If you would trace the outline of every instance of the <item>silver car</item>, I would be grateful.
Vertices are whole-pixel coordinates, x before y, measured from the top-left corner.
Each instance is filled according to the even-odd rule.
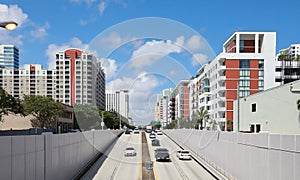
[[[132,147],[127,147],[124,152],[124,156],[136,156],[136,152],[134,148]]]

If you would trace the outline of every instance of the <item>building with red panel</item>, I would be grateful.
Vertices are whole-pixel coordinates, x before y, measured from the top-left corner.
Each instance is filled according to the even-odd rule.
[[[62,52],[58,52],[56,55],[56,68],[57,72],[56,81],[56,100],[65,104],[73,106],[76,104],[87,104],[96,105],[105,108],[105,75],[101,66],[100,60],[97,59],[93,54],[76,49],[68,49]]]
[[[170,96],[170,102],[173,102],[172,105],[168,105],[173,107],[174,111],[172,111],[168,112],[169,116],[170,119],[174,119],[183,118],[186,120],[189,120],[190,116],[189,101],[189,90],[188,86],[190,82],[190,80],[181,80],[177,85],[175,89],[172,92]]]
[[[276,44],[276,32],[235,32],[223,45],[223,52],[218,55],[215,59],[205,66],[205,69],[200,72],[206,74],[201,76],[209,79],[209,95],[207,95],[209,100],[209,107],[207,107],[211,120],[216,120],[219,124],[222,130],[232,130],[233,110],[233,101],[237,99],[238,97],[241,98],[276,86],[275,81],[275,66]],[[207,91],[199,91],[199,95],[200,97],[203,93]],[[204,106],[200,103],[199,107]]]

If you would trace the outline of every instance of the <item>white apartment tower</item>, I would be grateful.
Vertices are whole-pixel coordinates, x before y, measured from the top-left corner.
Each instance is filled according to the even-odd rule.
[[[300,44],[291,44],[288,48],[280,50],[278,55],[277,53],[276,64],[276,74],[275,81],[280,84],[284,84],[292,82],[300,79]]]
[[[1,68],[14,69],[19,69],[19,50],[16,46],[12,45],[1,45],[0,43],[0,66]]]
[[[124,117],[128,119],[129,117],[129,91],[127,90],[106,90],[106,111],[111,111],[111,110],[115,111]]]
[[[94,105],[105,108],[105,75],[101,66],[100,62],[93,54],[76,49],[68,49],[62,52],[58,52],[56,55],[56,68],[57,72],[56,81],[57,82],[56,89],[56,100],[65,104],[73,106],[76,104],[89,104]]]
[[[276,86],[275,80],[275,64],[276,42],[276,32],[235,32],[223,45],[223,52],[218,55],[215,59],[206,65],[202,69],[199,87],[201,90],[199,92],[199,107],[203,107],[206,106],[211,119],[219,123],[221,129],[232,130],[233,110],[233,103],[237,98],[241,98]]]

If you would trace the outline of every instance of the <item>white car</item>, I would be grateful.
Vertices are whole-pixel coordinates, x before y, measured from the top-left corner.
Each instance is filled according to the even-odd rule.
[[[181,161],[181,159],[184,160],[182,159],[187,160],[191,160],[191,155],[189,151],[187,150],[178,150],[177,152],[177,156]]]
[[[163,134],[161,130],[156,130],[156,134],[159,135],[163,135]]]
[[[150,133],[149,136],[149,138],[154,139],[156,138],[156,134],[154,133]]]
[[[132,147],[127,147],[124,152],[124,156],[136,156],[136,152],[134,148]]]
[[[138,128],[135,128],[133,131],[134,134],[139,134],[140,132]]]

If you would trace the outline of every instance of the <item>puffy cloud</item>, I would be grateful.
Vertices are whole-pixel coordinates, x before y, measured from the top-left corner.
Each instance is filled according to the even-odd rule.
[[[199,36],[195,35],[194,35],[185,43],[185,47],[190,51],[194,51],[193,52],[202,48],[205,47],[205,43]]]
[[[99,7],[100,16],[102,16],[103,13],[107,6],[107,4],[103,1],[101,1],[98,7]]]
[[[57,52],[63,51],[69,48],[77,48],[83,50],[85,50],[88,46],[87,44],[83,44],[81,40],[76,37],[73,37],[70,42],[65,43],[61,45],[52,44],[48,45],[48,49],[46,50],[46,54],[48,58],[48,63],[47,61],[48,68],[53,69],[55,69],[56,61],[55,56]]]
[[[0,21],[13,21],[17,22],[19,27],[27,21],[28,21],[28,16],[27,14],[23,12],[23,10],[16,5],[11,5],[9,6],[4,4],[0,4]],[[13,44],[17,46],[19,46],[23,45],[23,40],[24,36],[22,35],[16,35],[12,36],[10,35],[10,31],[5,30],[1,28],[0,31],[0,43],[5,42],[5,44]]]
[[[28,20],[28,15],[25,13],[24,13],[22,9],[17,6],[19,5],[11,5],[9,6],[4,4],[0,4],[0,21],[14,21],[18,23],[18,26],[22,26],[23,23]]]
[[[153,64],[162,58],[170,54],[171,53],[179,53],[181,52],[181,48],[169,40],[165,41],[160,41],[152,40],[154,41],[149,41],[147,42],[142,46],[138,49],[133,52],[131,59],[132,67],[139,68],[152,65]]]
[[[49,23],[47,23],[43,26],[41,26],[36,29],[31,31],[30,34],[33,38],[36,38],[41,39],[43,38],[48,35],[47,34],[46,28],[47,30],[50,26]]]
[[[117,65],[115,60],[114,59],[110,59],[102,58],[100,60],[105,73],[106,80],[109,80],[114,77],[117,70]]]
[[[193,55],[192,60],[192,65],[194,66],[206,64],[208,60],[208,56],[204,54],[200,53],[197,53]]]
[[[126,77],[118,78],[108,83],[108,89],[118,90],[122,89],[129,90],[129,99],[130,115],[136,123],[137,122],[148,121],[154,119],[154,113],[150,113],[153,109],[154,105],[151,100],[153,96],[153,90],[159,86],[159,83],[156,77],[153,75],[142,72],[136,78],[132,78]]]

